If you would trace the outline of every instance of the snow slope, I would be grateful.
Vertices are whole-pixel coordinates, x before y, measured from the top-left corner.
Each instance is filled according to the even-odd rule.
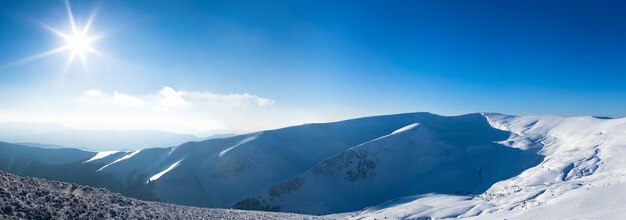
[[[331,123],[315,124],[308,124],[229,137],[196,142],[190,142],[167,148],[148,148],[139,150],[113,153],[102,157],[93,154],[81,159],[79,164],[70,163],[57,166],[37,166],[19,174],[77,183],[106,188],[112,191],[137,198],[162,201],[186,205],[229,208],[239,201],[304,172],[324,159],[360,144],[391,133],[407,125],[415,123],[415,118],[424,117],[442,117],[427,113],[413,113],[363,118]],[[164,171],[168,171],[150,181],[150,178]]]
[[[388,134],[412,121],[413,114],[366,118],[326,124],[310,124],[254,133],[227,138],[188,143],[168,149],[146,149],[129,160],[108,167],[102,171],[123,180],[133,175],[144,181],[176,162],[181,161],[178,165],[155,181],[151,181],[147,184],[155,199],[182,204],[209,207],[231,207],[237,202],[305,171],[323,159],[343,151],[360,143]]]
[[[484,114],[492,126],[512,133],[511,137],[501,143],[512,148],[523,149],[536,149],[544,158],[541,163],[526,170],[517,176],[498,182],[481,194],[464,196],[445,194],[424,194],[396,199],[356,212],[330,215],[339,218],[370,219],[438,218],[515,219],[619,219],[625,216],[623,212],[626,199],[626,160],[626,118],[616,119],[607,119],[591,117],[521,116],[509,116],[498,114]]]
[[[110,155],[117,153],[119,151],[102,151],[104,152],[99,152],[94,156],[88,160],[87,160],[82,163],[85,163],[100,159],[101,159]]]
[[[619,218],[624,202],[626,166],[626,119],[609,119],[593,117],[513,116],[498,114],[473,114],[447,117],[426,113],[409,113],[362,118],[331,123],[309,124],[203,141],[186,143],[166,148],[146,148],[141,150],[99,153],[68,149],[43,149],[0,143],[0,170],[25,175],[101,187],[132,197],[194,206],[253,209],[321,214],[341,213],[327,216],[335,218],[395,219],[428,217],[437,218],[537,218],[545,216],[556,218]]]
[[[401,196],[424,193],[474,194],[483,192],[497,181],[510,178],[541,162],[542,158],[534,149],[523,149],[512,148],[495,142],[506,140],[510,133],[492,128],[485,118],[480,113],[461,116],[451,117],[432,116],[415,118],[413,123],[409,123],[395,131],[381,137],[360,144],[322,161],[304,173],[282,183],[273,186],[259,195],[241,201],[234,207],[243,209],[277,210],[291,212],[318,214],[325,214],[357,210]],[[513,159],[517,163],[509,163]]]

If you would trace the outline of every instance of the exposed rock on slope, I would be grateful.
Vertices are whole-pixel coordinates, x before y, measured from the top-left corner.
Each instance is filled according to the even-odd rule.
[[[28,177],[22,177],[0,172],[0,219],[322,219],[318,217],[294,214],[220,209],[214,209],[190,207],[154,202],[141,201],[129,198],[101,189],[54,181],[49,181]]]

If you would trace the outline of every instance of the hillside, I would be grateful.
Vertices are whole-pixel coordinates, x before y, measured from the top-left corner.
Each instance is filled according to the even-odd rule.
[[[466,196],[450,194],[432,193],[394,199],[382,204],[370,207],[360,211],[331,216],[358,219],[438,218],[510,219],[621,219],[625,216],[623,212],[626,188],[626,163],[623,159],[626,155],[626,118],[612,119],[592,117],[522,116],[509,116],[498,114],[484,114],[492,126],[513,133],[510,137],[501,143],[511,148],[522,149],[536,149],[538,154],[544,157],[542,163],[528,169],[516,176],[496,183],[483,193]],[[512,160],[508,163],[517,163],[519,160]]]
[[[23,175],[63,181],[104,188],[134,198],[201,207],[247,209],[313,214],[339,218],[417,218],[421,217],[444,218],[503,218],[547,215],[552,216],[568,216],[568,209],[600,211],[580,215],[600,218],[621,216],[616,212],[602,207],[621,208],[619,195],[608,197],[610,191],[620,192],[626,189],[623,185],[626,165],[621,158],[626,156],[622,149],[626,146],[626,119],[612,119],[595,117],[513,116],[498,114],[472,114],[456,116],[443,116],[427,113],[409,113],[369,117],[329,123],[309,124],[183,144],[165,148],[150,148],[128,151],[89,152],[73,149],[45,149],[0,143],[0,170]],[[541,210],[563,210],[548,213]]]
[[[278,213],[221,209],[213,209],[189,207],[156,202],[147,202],[129,198],[100,189],[73,184],[18,176],[0,172],[0,219],[7,219],[322,219],[318,217],[284,213]]]
[[[455,117],[440,117],[416,118],[414,122],[378,138],[362,143],[323,160],[305,172],[285,182],[273,186],[259,195],[240,202],[234,207],[248,209],[271,210],[317,214],[325,214],[355,210],[380,203],[393,198],[414,194],[431,193],[442,193],[464,195],[481,193],[498,181],[514,177],[526,169],[539,164],[543,158],[533,150],[512,148],[498,143],[508,138],[510,133],[493,128],[481,114],[472,114]]]
[[[190,142],[167,148],[152,148],[129,151],[90,153],[77,152],[73,160],[61,164],[46,162],[51,158],[40,159],[40,153],[31,153],[33,148],[0,145],[0,165],[0,169],[18,174],[76,183],[105,188],[136,198],[168,202],[185,205],[227,208],[233,207],[237,202],[306,171],[324,159],[360,144],[389,134],[398,129],[416,122],[434,119],[443,120],[448,118],[428,113],[404,114],[363,118],[331,123],[311,124],[296,126],[198,142]]]

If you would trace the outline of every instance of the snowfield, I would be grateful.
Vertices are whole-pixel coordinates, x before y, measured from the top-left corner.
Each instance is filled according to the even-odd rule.
[[[478,114],[453,117],[435,117],[428,115],[416,115],[413,123],[407,123],[399,129],[382,136],[355,146],[323,160],[305,172],[282,183],[276,184],[260,194],[241,201],[234,207],[245,209],[271,210],[315,214],[326,214],[356,210],[381,203],[393,198],[422,193],[439,193],[464,195],[481,193],[498,181],[516,176],[525,170],[542,162],[542,157],[536,153],[536,149],[522,149],[508,147],[499,143],[509,138],[509,133],[493,128],[483,116]]]
[[[135,198],[203,207],[249,209],[313,214],[342,219],[435,219],[460,218],[493,219],[618,219],[626,217],[626,159],[626,118],[614,119],[596,117],[514,116],[492,113],[444,116],[427,113],[409,113],[403,114],[369,117],[330,123],[309,124],[197,142],[190,142],[167,148],[148,148],[134,151],[97,153],[70,149],[44,149],[0,143],[0,170],[18,174],[100,187]]]
[[[457,218],[486,219],[623,219],[626,215],[626,183],[626,143],[626,118],[616,119],[605,119],[593,117],[520,116],[509,116],[498,114],[484,114],[492,126],[512,133],[511,137],[501,143],[512,148],[527,149],[539,149],[538,154],[545,156],[542,162],[514,177],[496,183],[485,192],[477,195],[463,196],[444,194],[426,194],[395,199],[382,204],[366,208],[361,211],[332,215],[328,217],[358,219],[399,219],[432,218],[436,219]]]

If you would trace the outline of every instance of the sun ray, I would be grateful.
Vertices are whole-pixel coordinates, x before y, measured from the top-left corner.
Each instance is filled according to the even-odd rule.
[[[97,51],[93,48],[92,47],[88,47],[87,46],[86,51],[88,51],[93,54],[101,57],[104,57],[101,53]]]
[[[67,11],[68,16],[72,30],[73,35],[74,34],[77,34],[78,32],[76,25],[71,8],[69,1],[70,0],[65,0],[65,3]]]
[[[90,43],[96,41],[102,37],[100,36],[94,36],[90,37],[86,36],[84,38],[87,43]]]
[[[65,51],[70,49],[69,47],[65,46],[63,47],[62,47],[51,50],[29,57],[23,59],[15,62],[8,65],[6,66],[13,66],[22,64],[26,63],[43,58],[60,52]]]
[[[68,38],[69,40],[70,36],[52,27],[51,27],[48,25],[41,23],[42,26],[52,32],[67,40]]]
[[[86,73],[87,71],[87,63],[84,51],[83,53],[79,53],[79,57],[80,57],[83,68]]]
[[[67,72],[67,71],[71,65],[72,64],[77,52],[75,51],[73,51],[70,56],[66,64],[63,73]]]
[[[89,17],[87,22],[82,31],[82,34],[85,35],[86,35],[90,28],[93,22],[93,21],[99,10],[99,7],[97,7],[92,13]]]

